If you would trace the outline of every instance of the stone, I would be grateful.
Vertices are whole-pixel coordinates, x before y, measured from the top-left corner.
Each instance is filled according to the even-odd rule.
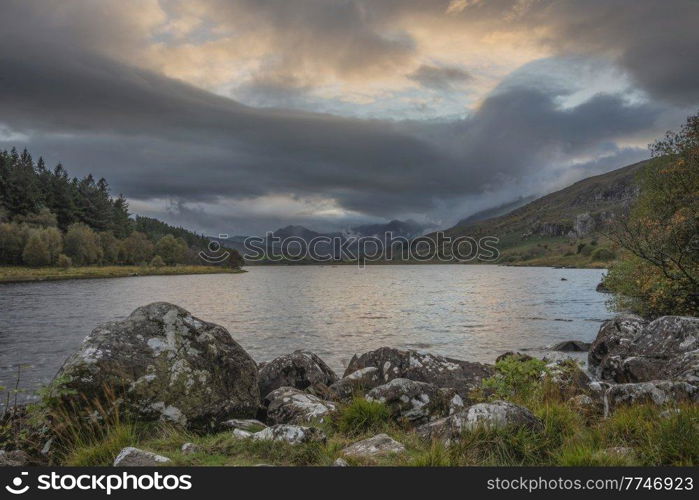
[[[337,467],[349,467],[349,463],[345,460],[342,458],[338,458],[333,462],[332,466]]]
[[[634,328],[619,335],[614,331],[608,332],[603,325],[589,355],[590,368],[600,379],[623,383],[634,383],[658,380],[668,380],[683,381],[699,385],[699,318],[675,316],[665,316],[648,323],[642,323],[640,328]]]
[[[247,439],[252,438],[253,434],[253,432],[235,428],[232,432],[232,436],[237,439]]]
[[[382,384],[383,382],[380,376],[378,368],[371,366],[354,371],[345,376],[330,386],[329,390],[333,399],[338,400],[348,400],[357,395],[362,395],[368,391]]]
[[[588,343],[575,340],[569,340],[567,341],[559,342],[551,347],[551,350],[565,352],[588,352],[592,343]]]
[[[462,433],[482,428],[489,430],[512,427],[513,428],[523,428],[535,431],[543,430],[543,423],[526,408],[515,404],[503,401],[495,401],[491,403],[481,403],[473,405],[448,417],[428,423],[417,429],[418,435],[425,439],[432,440],[437,439],[448,443],[460,437]]]
[[[189,442],[188,443],[184,443],[181,448],[181,453],[186,454],[184,455],[189,455],[197,453],[201,451],[201,448],[197,445],[193,443]]]
[[[250,417],[256,414],[260,399],[256,363],[223,327],[202,321],[176,305],[160,302],[138,308],[125,320],[106,323],[94,329],[82,343],[78,351],[64,363],[55,380],[66,389],[75,391],[75,395],[65,396],[65,400],[76,408],[91,411],[95,399],[108,408],[116,401],[120,402],[122,412],[143,421],[162,420],[197,429],[212,429],[223,420],[234,417]]]
[[[29,457],[25,451],[19,450],[8,451],[4,450],[0,450],[0,466],[7,466],[22,467],[28,465],[30,461]]]
[[[571,359],[553,361],[546,365],[547,371],[551,381],[562,389],[561,390],[569,394],[574,394],[587,391],[591,382],[590,377],[584,372],[576,361]]]
[[[254,419],[229,419],[231,420],[224,421],[221,425],[222,428],[227,429],[238,429],[246,431],[251,431],[256,432],[263,429],[268,426],[262,422],[258,420]]]
[[[360,355],[354,355],[345,372],[345,376],[366,367],[374,367],[378,369],[380,378],[384,384],[396,378],[403,378],[421,382],[427,382],[439,387],[456,389],[462,399],[466,399],[471,391],[480,386],[482,379],[492,376],[494,372],[493,366],[480,363],[464,361],[412,350],[406,351],[385,347]]]
[[[166,457],[132,447],[127,447],[122,449],[114,461],[113,466],[142,466],[146,467],[159,466],[170,462],[171,460]]]
[[[264,429],[256,433],[252,434],[252,439],[268,441],[279,441],[286,442],[290,444],[299,444],[313,442],[318,442],[323,443],[328,439],[323,431],[318,428],[284,424],[278,424]]]
[[[267,405],[267,421],[273,424],[298,424],[309,423],[315,421],[323,422],[327,416],[336,411],[337,407],[334,403],[322,400],[312,395],[291,387],[281,387],[268,394],[265,398],[265,402]]]
[[[605,398],[608,413],[613,411],[621,406],[644,403],[651,403],[660,406],[681,402],[688,402],[695,403],[699,402],[699,388],[686,382],[660,381],[654,381],[650,382],[618,384],[613,385],[606,391]]]
[[[393,419],[403,419],[415,424],[419,424],[437,418],[443,417],[453,413],[463,408],[463,400],[453,388],[440,388],[432,384],[400,378],[396,378],[385,384],[371,390],[366,396],[366,400],[381,402],[389,408]]]
[[[595,340],[588,351],[588,368],[593,375],[603,380],[614,380],[614,374],[619,357],[627,351],[630,344],[644,329],[648,322],[640,317],[632,315],[622,315],[606,321],[602,324]]]
[[[372,458],[404,453],[406,450],[404,445],[387,435],[382,433],[367,439],[355,443],[342,450],[341,454],[346,457],[359,458]]]
[[[260,393],[263,398],[272,391],[281,387],[291,387],[302,390],[319,383],[329,386],[336,382],[338,378],[334,371],[314,353],[307,351],[297,350],[292,353],[281,356],[264,364],[259,370],[259,383]]]

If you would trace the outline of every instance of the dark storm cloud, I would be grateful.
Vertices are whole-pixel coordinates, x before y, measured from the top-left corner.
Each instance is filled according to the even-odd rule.
[[[455,90],[455,85],[459,85],[472,79],[470,73],[458,67],[442,67],[426,65],[423,64],[416,70],[407,77],[417,82],[424,87],[437,90],[448,91]]]
[[[513,185],[527,177],[549,181],[555,164],[575,156],[608,157],[615,141],[651,128],[663,109],[657,105],[638,103],[631,105],[620,96],[600,94],[573,108],[561,108],[557,101],[565,93],[530,85],[503,86],[485,99],[469,118],[447,123],[401,122],[356,119],[295,111],[253,108],[107,56],[104,41],[94,32],[84,45],[77,36],[53,36],[63,33],[63,24],[56,30],[50,14],[22,5],[22,12],[6,8],[0,25],[0,124],[27,137],[26,144],[36,154],[63,161],[71,171],[106,176],[115,190],[137,200],[176,198],[180,203],[213,202],[222,198],[243,200],[265,195],[318,196],[332,198],[343,209],[366,215],[388,217],[447,210],[463,197]],[[362,35],[340,54],[331,54],[338,45],[314,48],[316,56],[326,55],[348,70],[367,62],[359,54],[379,64],[412,49],[403,39],[382,36],[376,27],[388,14],[373,19],[369,3],[343,2],[333,15],[316,2],[263,3],[265,15],[299,33],[299,46],[324,43],[335,35],[340,12],[355,17],[343,36]],[[675,100],[690,99],[693,89],[682,89],[672,77],[653,77],[654,69],[636,75],[650,92],[675,96]],[[423,70],[422,79],[433,85],[454,80],[456,74],[437,74],[433,69]],[[313,29],[304,34],[304,5],[314,6]],[[555,7],[537,16],[557,19],[563,15]],[[178,210],[181,216],[202,222],[203,214]],[[623,50],[619,60],[628,62],[632,49]],[[630,45],[634,39],[632,32],[620,40]],[[377,12],[387,8],[388,2],[378,2]],[[396,10],[413,4],[396,2]],[[562,25],[557,29],[562,33],[573,29]],[[673,39],[663,34],[663,44]],[[608,168],[622,166],[610,162]]]

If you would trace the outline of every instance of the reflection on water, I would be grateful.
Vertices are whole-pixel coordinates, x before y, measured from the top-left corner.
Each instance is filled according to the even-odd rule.
[[[416,266],[370,266],[362,270],[352,266],[322,267],[253,267],[241,275],[165,276],[0,285],[0,385],[13,385],[18,363],[24,365],[21,386],[31,390],[50,380],[63,361],[98,323],[126,317],[135,307],[156,301],[169,301],[182,306],[200,318],[223,325],[258,362],[300,348],[313,350],[340,372],[353,354],[384,346],[423,350],[464,359],[492,362],[503,351],[527,349],[540,353],[546,345],[566,339],[593,340],[600,322],[610,316],[603,295],[594,291],[603,271],[454,265],[420,265]]]

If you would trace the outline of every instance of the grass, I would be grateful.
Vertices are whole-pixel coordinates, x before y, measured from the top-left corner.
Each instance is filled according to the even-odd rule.
[[[162,275],[209,274],[228,273],[236,273],[245,272],[239,269],[213,266],[179,265],[158,267],[146,266],[93,266],[62,268],[58,267],[48,267],[34,268],[14,266],[8,267],[0,266],[0,283],[39,281],[49,281],[71,279],[109,278],[137,276]]]
[[[261,464],[284,466],[330,466],[347,445],[383,432],[404,444],[407,453],[376,458],[348,458],[350,465],[429,466],[566,466],[585,465],[696,466],[699,462],[699,405],[688,403],[677,404],[668,412],[669,407],[644,404],[618,408],[610,417],[580,412],[569,400],[571,390],[532,375],[541,365],[537,360],[516,363],[505,360],[495,365],[499,373],[484,382],[482,389],[471,394],[477,400],[485,401],[503,397],[529,408],[543,423],[540,430],[516,428],[487,429],[479,428],[464,433],[448,445],[438,441],[425,441],[403,422],[393,421],[385,405],[356,397],[325,422],[312,424],[325,430],[328,442],[291,445],[287,443],[236,439],[230,431],[210,434],[196,434],[171,425],[135,423],[100,405],[90,408],[90,418],[81,417],[56,405],[57,397],[35,410],[48,412],[57,440],[54,463],[58,465],[93,466],[110,465],[122,447],[133,446],[169,457],[175,466],[251,466]],[[185,442],[195,443],[200,451],[184,455],[180,449]]]

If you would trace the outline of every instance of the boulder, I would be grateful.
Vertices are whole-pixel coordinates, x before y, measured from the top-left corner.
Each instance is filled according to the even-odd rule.
[[[94,329],[82,343],[78,351],[65,362],[57,376],[57,383],[74,392],[74,396],[65,396],[66,401],[87,411],[94,410],[94,399],[108,407],[116,401],[121,402],[121,411],[142,420],[165,420],[192,428],[209,429],[226,418],[254,416],[259,405],[259,394],[256,363],[223,327],[197,319],[185,310],[175,305],[161,302],[138,308],[126,320],[107,323]]]
[[[579,414],[589,417],[600,415],[603,413],[603,407],[598,400],[593,399],[592,397],[586,394],[579,394],[573,397],[568,400],[568,405]]]
[[[264,429],[256,433],[252,434],[252,439],[267,441],[279,441],[286,442],[290,444],[298,444],[314,442],[319,442],[323,443],[328,439],[323,431],[317,428],[283,424],[279,424]]]
[[[253,419],[231,419],[222,423],[221,426],[225,429],[238,429],[246,431],[253,431],[255,432],[263,429],[267,426],[259,420]]]
[[[382,433],[367,439],[355,443],[342,450],[341,454],[346,457],[359,458],[373,458],[396,454],[404,453],[406,450],[404,445],[387,435]]]
[[[301,424],[316,421],[322,422],[328,415],[336,411],[337,407],[334,403],[322,400],[315,396],[291,387],[281,387],[268,394],[265,398],[265,403],[267,403],[267,421],[273,424]]]
[[[233,429],[232,435],[234,438],[239,440],[252,438],[253,434],[253,432],[248,431],[240,429]]]
[[[532,356],[518,352],[509,351],[499,355],[496,359],[496,364],[506,359],[512,358],[513,360],[518,361],[525,362],[534,359]]]
[[[389,409],[394,419],[403,419],[415,424],[419,424],[437,418],[449,415],[463,408],[463,400],[453,388],[440,388],[432,384],[400,378],[396,378],[385,384],[371,390],[366,396],[366,400],[384,403]]]
[[[438,387],[455,388],[462,398],[466,399],[472,390],[479,387],[482,379],[492,376],[495,369],[490,365],[453,359],[427,353],[422,353],[412,350],[407,351],[384,347],[358,356],[353,356],[345,372],[346,376],[358,370],[368,367],[374,367],[378,369],[380,379],[385,383],[397,378],[401,378],[430,383]]]
[[[553,361],[546,366],[550,380],[568,394],[574,394],[587,391],[591,382],[590,377],[584,372],[576,361],[571,359]]]
[[[523,428],[539,432],[543,427],[543,423],[526,408],[504,401],[496,401],[491,403],[481,403],[473,405],[448,417],[434,421],[420,427],[417,431],[420,436],[426,439],[436,439],[448,442],[459,437],[463,432],[475,430],[479,428],[489,429],[514,428]]]
[[[620,406],[643,403],[652,403],[660,406],[680,402],[691,402],[695,403],[699,402],[699,388],[686,382],[660,381],[652,381],[652,382],[617,384],[612,386],[606,391],[605,398],[608,412],[612,412]]]
[[[665,316],[648,323],[642,323],[640,328],[628,328],[619,335],[615,329],[606,328],[606,324],[602,327],[589,356],[591,370],[602,379],[622,383],[633,383],[657,380],[679,380],[695,384],[699,382],[699,318],[674,316]]]
[[[377,367],[367,367],[355,371],[345,376],[330,386],[329,389],[333,399],[340,400],[349,400],[356,394],[361,394],[374,388],[383,383]]]
[[[28,465],[30,460],[28,454],[21,450],[16,450],[10,451],[0,450],[0,466],[9,466],[22,467]]]
[[[348,467],[349,465],[349,463],[345,460],[342,458],[338,458],[333,462],[332,466],[337,467]]]
[[[189,442],[182,444],[181,450],[181,454],[189,455],[197,453],[201,451],[201,448],[197,445],[193,443]]]
[[[637,316],[631,315],[623,315],[604,322],[601,326],[596,338],[592,344],[588,353],[588,368],[593,375],[604,380],[614,380],[615,367],[620,356],[624,355],[632,341],[641,333],[647,324],[645,320]]]
[[[551,347],[551,350],[555,351],[568,352],[585,352],[589,351],[591,344],[585,342],[574,340],[569,340],[567,341],[559,342]]]
[[[259,370],[259,381],[260,393],[263,398],[272,391],[281,387],[292,387],[302,390],[319,383],[329,386],[338,380],[337,374],[315,354],[308,351],[297,350],[290,354],[284,355],[264,364]]]
[[[113,466],[140,466],[147,467],[160,466],[171,461],[169,458],[132,447],[129,447],[122,449],[114,461]]]

